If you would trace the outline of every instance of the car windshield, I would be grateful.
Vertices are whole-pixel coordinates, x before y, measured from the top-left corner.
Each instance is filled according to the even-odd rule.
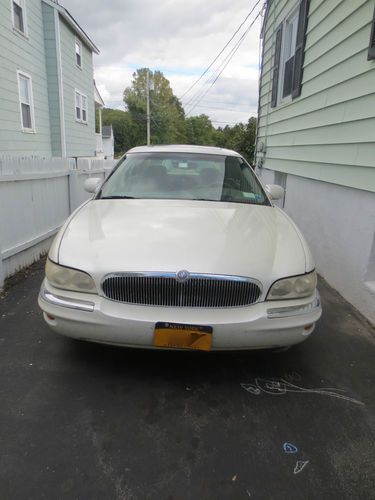
[[[139,199],[165,199],[218,201],[264,205],[271,205],[251,168],[241,157],[190,153],[130,153],[122,160],[104,184],[96,197],[102,199],[130,198]]]

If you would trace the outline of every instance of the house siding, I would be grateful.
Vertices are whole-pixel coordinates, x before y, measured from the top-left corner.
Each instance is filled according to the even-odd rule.
[[[60,31],[61,51],[65,124],[66,144],[67,156],[71,157],[88,156],[94,156],[96,147],[95,137],[95,108],[93,78],[93,63],[91,51],[81,39],[82,47],[82,69],[78,68],[75,63],[75,42],[76,34],[65,22],[60,15]],[[80,123],[75,120],[75,89],[87,96],[87,124]]]
[[[269,169],[369,191],[375,192],[375,105],[375,61],[367,61],[367,53],[375,1],[361,0],[352,1],[334,0],[328,1],[310,0],[301,97],[274,108],[270,106],[275,34],[277,27],[290,10],[298,3],[294,0],[278,1],[274,0],[270,4],[264,31],[262,72],[260,86],[258,142],[264,142],[265,152],[257,154],[257,163]]]
[[[0,121],[1,125],[0,138],[0,152],[12,155],[25,155],[48,156],[52,155],[50,132],[49,103],[47,97],[47,81],[43,32],[42,3],[38,0],[28,0],[26,8],[28,38],[14,32],[12,24],[11,4],[9,0],[0,0]],[[17,70],[24,71],[32,77],[32,83],[35,119],[35,133],[26,133],[22,131],[18,91]]]
[[[281,205],[303,231],[315,258],[318,272],[371,321],[375,323],[375,235],[375,60],[367,61],[371,25],[375,4],[374,0],[310,0],[307,28],[301,95],[297,98],[270,108],[276,29],[297,4],[296,0],[273,0],[269,2],[263,32],[263,53],[259,97],[258,127],[256,165],[258,174],[263,184],[270,183],[282,184],[287,190]]]
[[[56,40],[55,9],[42,1],[42,8],[44,31],[45,59],[47,79],[48,97],[50,116],[50,132],[52,156],[59,157],[63,155],[62,149],[60,105],[59,82],[57,50]]]

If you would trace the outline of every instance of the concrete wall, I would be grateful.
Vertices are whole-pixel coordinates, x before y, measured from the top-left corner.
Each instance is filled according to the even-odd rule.
[[[0,128],[0,153],[23,155],[29,155],[51,156],[51,148],[49,106],[47,96],[47,84],[43,29],[42,4],[40,0],[27,0],[25,9],[27,31],[25,36],[13,28],[10,0],[0,0]],[[18,89],[17,69],[31,75],[35,116],[35,133],[26,132],[22,131]]]
[[[370,320],[375,324],[375,194],[366,191],[350,188],[288,174],[284,180],[286,184],[286,194],[284,202],[284,210],[290,215],[300,228],[309,244],[314,256],[318,272],[345,298],[350,302]],[[263,169],[258,174],[263,185],[279,181],[277,174],[271,170]]]

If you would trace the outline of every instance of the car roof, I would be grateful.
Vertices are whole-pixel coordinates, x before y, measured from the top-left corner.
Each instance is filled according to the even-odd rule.
[[[141,153],[155,153],[192,153],[205,154],[227,156],[234,156],[241,157],[241,155],[233,150],[222,148],[210,146],[184,145],[157,145],[153,146],[141,146],[130,149],[126,154]]]

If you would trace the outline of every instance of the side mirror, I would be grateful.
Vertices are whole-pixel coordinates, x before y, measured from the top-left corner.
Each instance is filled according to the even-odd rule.
[[[84,190],[90,193],[95,193],[95,192],[102,182],[102,180],[101,178],[94,177],[90,178],[89,178],[84,181]]]
[[[274,184],[268,184],[265,186],[265,190],[272,200],[278,200],[283,198],[285,192],[284,188],[278,185]]]

